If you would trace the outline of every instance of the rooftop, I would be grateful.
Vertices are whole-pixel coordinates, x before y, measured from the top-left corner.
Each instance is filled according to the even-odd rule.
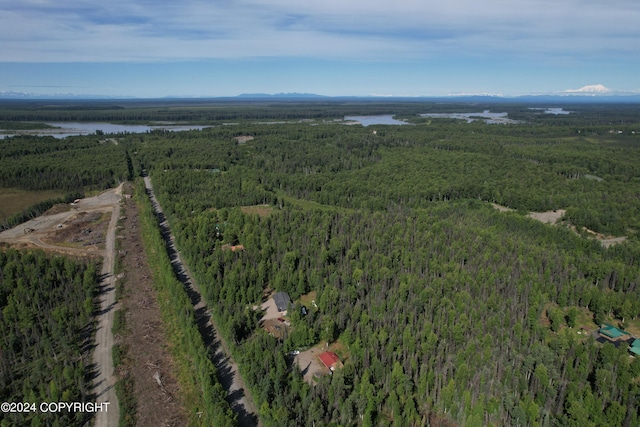
[[[273,298],[277,308],[279,312],[285,311],[287,310],[289,305],[291,302],[291,300],[287,292],[278,292],[273,295]]]
[[[600,329],[600,333],[603,335],[612,339],[616,339],[626,335],[630,335],[628,333],[613,326],[612,325],[604,324]]]
[[[319,357],[322,362],[326,367],[331,369],[336,364],[340,363],[340,360],[336,354],[332,352],[328,351],[319,355]]]

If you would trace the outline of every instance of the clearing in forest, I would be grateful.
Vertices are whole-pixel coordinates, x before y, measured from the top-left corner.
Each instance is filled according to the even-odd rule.
[[[239,208],[245,214],[256,214],[262,218],[269,216],[273,210],[273,207],[267,204],[262,205],[245,206]]]
[[[329,375],[331,372],[322,362],[319,357],[322,354],[327,351],[331,351],[339,356],[342,363],[350,356],[344,356],[345,349],[342,343],[338,340],[329,345],[326,344],[326,342],[322,342],[300,353],[294,357],[294,361],[298,366],[302,373],[305,381],[310,384],[314,383],[316,377],[320,375]]]
[[[566,212],[565,208],[556,210],[541,212],[529,212],[528,217],[541,222],[554,225],[558,225]],[[595,232],[583,226],[582,230],[601,243],[606,248],[616,244],[622,243],[626,240],[626,236],[621,236],[617,237],[613,236],[607,236],[603,234]],[[493,207],[501,212],[508,212],[513,211],[513,209],[494,203],[490,203]],[[568,227],[577,234],[579,234],[575,226],[569,224]]]
[[[0,188],[0,223],[4,222],[14,215],[19,213],[32,206],[44,201],[63,197],[62,192],[50,190],[36,191],[29,191],[16,188]]]
[[[119,379],[129,378],[133,380],[132,393],[135,398],[135,408],[137,425],[158,425],[175,426],[187,424],[187,415],[180,399],[180,389],[174,374],[175,367],[168,345],[165,328],[162,322],[160,311],[152,281],[152,273],[144,250],[137,206],[133,199],[127,199],[124,204],[122,220],[123,231],[119,240],[119,253],[122,276],[121,282],[124,290],[120,303],[125,313],[125,330],[115,337],[117,343],[126,348],[126,357],[123,363],[115,369]],[[126,184],[126,192],[133,192],[131,184]]]
[[[103,256],[104,252],[106,235],[111,215],[120,200],[122,186],[103,192],[96,196],[82,199],[71,206],[67,205],[57,205],[53,207],[44,214],[10,229],[0,232],[0,241],[17,248],[36,247],[51,251],[70,253],[76,255]]]
[[[556,224],[563,217],[567,210],[561,209],[551,211],[543,212],[530,212],[527,216],[533,219],[540,221],[544,223],[552,224]]]
[[[233,139],[236,139],[238,142],[238,144],[245,144],[245,143],[254,139],[254,137],[249,135],[244,135],[246,136],[238,136]]]
[[[301,295],[299,300],[300,304],[307,307],[309,309],[312,307],[317,300],[317,293],[315,290],[303,295]]]

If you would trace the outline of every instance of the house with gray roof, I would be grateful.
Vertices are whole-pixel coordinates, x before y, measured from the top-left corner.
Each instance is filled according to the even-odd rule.
[[[278,310],[278,311],[282,312],[287,310],[289,305],[291,302],[291,300],[287,292],[279,292],[272,295],[275,303]]]

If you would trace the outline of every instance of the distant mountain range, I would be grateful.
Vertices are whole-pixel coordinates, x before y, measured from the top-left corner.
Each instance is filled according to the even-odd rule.
[[[612,91],[601,85],[590,85],[577,89],[571,89],[551,94],[514,96],[478,95],[421,96],[419,97],[403,96],[328,96],[310,93],[279,93],[275,94],[259,93],[246,93],[235,96],[225,97],[187,97],[171,96],[160,98],[152,98],[159,100],[165,99],[178,100],[241,100],[306,101],[318,101],[365,100],[394,102],[403,101],[440,101],[444,100],[466,102],[514,102],[537,103],[640,103],[640,93],[621,93]],[[41,100],[45,99],[60,100],[115,100],[136,99],[140,100],[144,98],[82,94],[42,94],[8,91],[0,91],[0,99],[9,100]]]
[[[259,98],[278,98],[301,99],[323,99],[332,98],[332,97],[310,93],[282,93],[274,94],[256,93],[251,94],[241,94],[236,97],[239,98],[250,98],[254,99]]]
[[[399,101],[440,101],[445,100],[449,101],[494,103],[505,102],[546,103],[640,103],[640,94],[628,93],[617,93],[610,91],[567,90],[556,94],[527,95],[515,96],[480,95],[421,96],[419,97],[399,96],[327,96],[309,93],[290,93],[268,94],[259,93],[251,94],[242,94],[235,97],[229,97],[224,99],[269,100],[294,101],[298,100],[319,101],[323,100],[327,101],[354,100],[365,100],[386,101],[390,102]]]

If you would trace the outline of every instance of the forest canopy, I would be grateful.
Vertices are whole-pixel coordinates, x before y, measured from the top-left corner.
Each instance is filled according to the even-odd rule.
[[[442,425],[605,426],[637,425],[640,420],[640,359],[630,357],[627,343],[599,342],[598,327],[607,322],[640,339],[640,239],[640,111],[637,105],[570,105],[571,114],[553,116],[523,104],[477,105],[422,103],[344,103],[294,103],[247,105],[174,105],[66,110],[26,108],[0,109],[0,120],[44,120],[67,114],[75,120],[181,120],[215,125],[199,131],[114,135],[117,145],[93,136],[66,138],[15,137],[0,141],[0,186],[75,191],[103,188],[148,172],[181,250],[229,344],[266,426],[331,425]],[[292,329],[278,340],[261,329],[261,313],[253,309],[274,291],[288,291],[295,309],[286,318]],[[292,352],[335,344],[345,367],[306,382]],[[480,112],[486,109],[504,112],[519,123],[501,125],[419,117],[430,112]],[[410,125],[345,125],[341,119],[348,114],[395,114]],[[557,224],[545,224],[528,217],[529,212],[564,212]],[[316,297],[305,316],[298,309],[311,293]],[[624,242],[605,248],[600,240],[615,236]]]

